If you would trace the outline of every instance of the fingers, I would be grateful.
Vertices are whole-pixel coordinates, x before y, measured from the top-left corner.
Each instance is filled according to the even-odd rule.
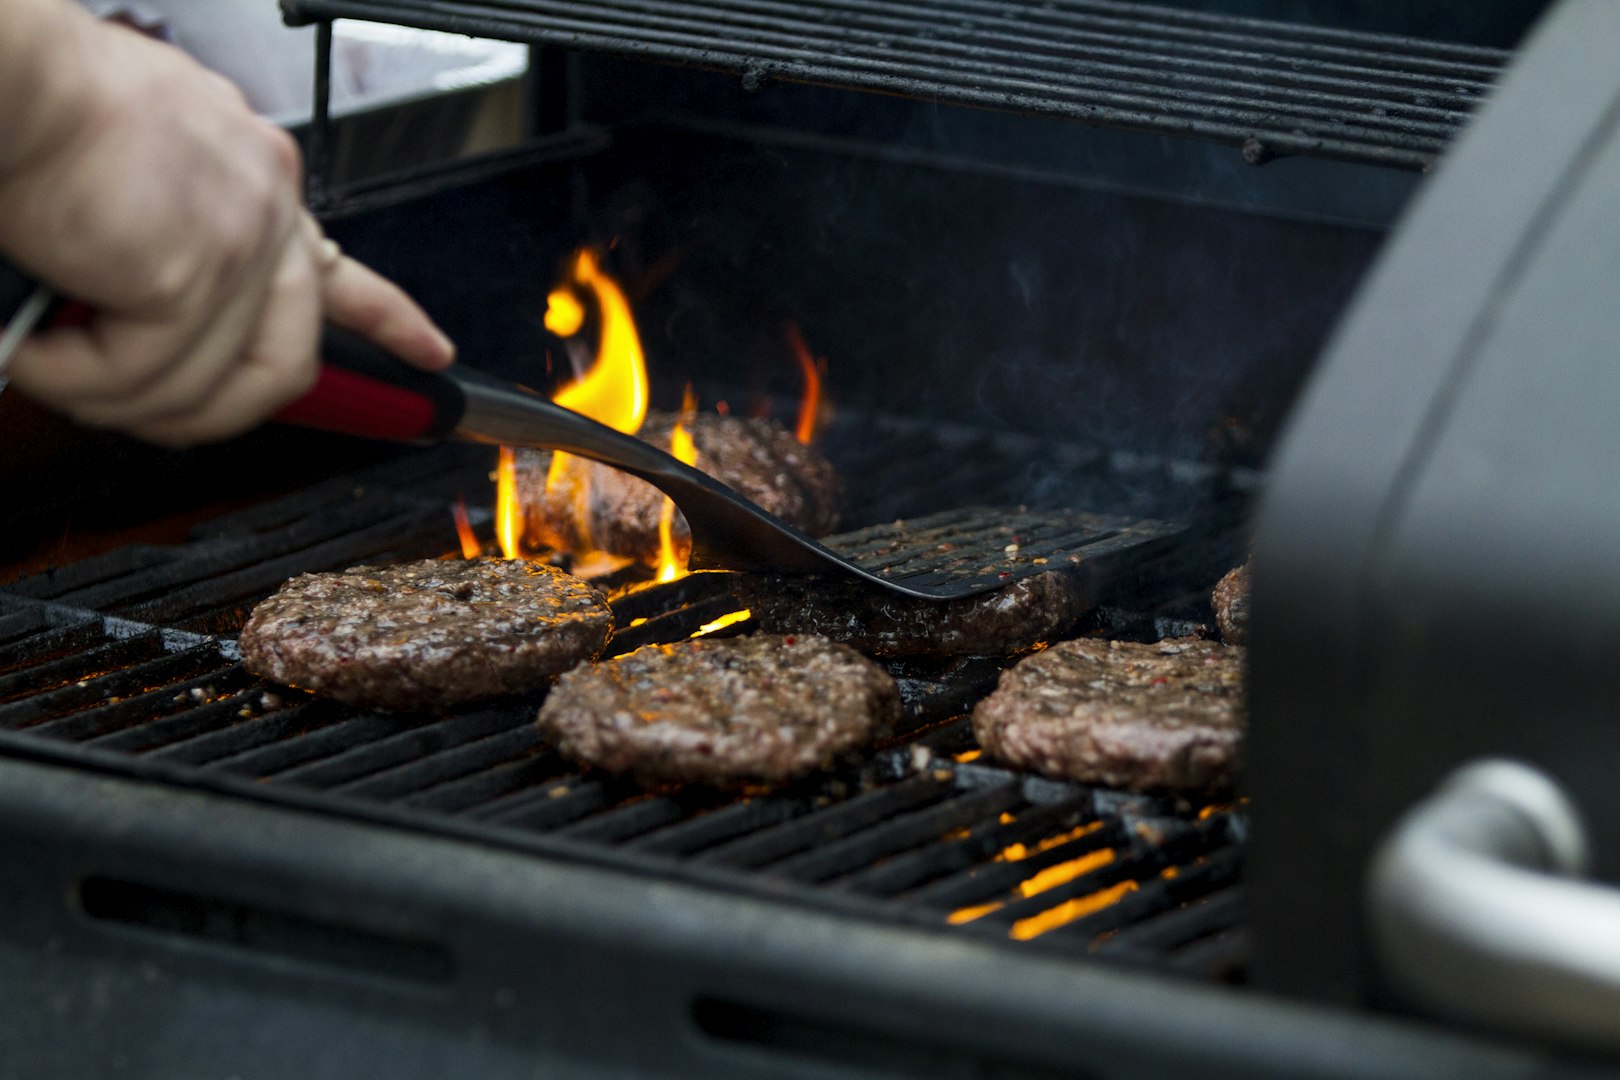
[[[320,257],[325,261],[323,295],[327,317],[335,323],[363,335],[414,366],[428,371],[444,369],[454,361],[454,344],[404,291],[392,282],[353,259],[343,256],[335,243],[323,238]]]
[[[321,316],[321,277],[307,243],[299,236],[289,240],[276,275],[254,326],[238,353],[201,400],[186,407],[152,414],[131,427],[132,433],[155,442],[178,446],[219,439],[246,431],[312,387],[318,371],[316,352]]]
[[[238,434],[308,389],[316,374],[315,352],[320,323],[322,277],[308,238],[300,227],[284,239],[279,257],[251,274],[202,331],[176,347],[165,326],[107,314],[89,328],[52,331],[27,344],[15,361],[31,393],[86,424],[115,427],[167,445],[182,445]],[[150,365],[155,373],[132,388],[87,387],[83,380],[103,370],[120,374]]]

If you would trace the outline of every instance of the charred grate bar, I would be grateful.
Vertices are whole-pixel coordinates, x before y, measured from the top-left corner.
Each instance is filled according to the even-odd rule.
[[[1275,155],[1301,154],[1409,168],[1427,169],[1460,129],[1509,57],[1501,50],[1104,0],[1023,3],[1006,0],[823,0],[817,4],[787,0],[619,0],[609,3],[563,0],[281,0],[290,22],[350,16],[738,73],[749,90],[774,79],[885,93],[978,107],[1046,115],[1098,125],[1190,136],[1236,146],[1255,164]]]

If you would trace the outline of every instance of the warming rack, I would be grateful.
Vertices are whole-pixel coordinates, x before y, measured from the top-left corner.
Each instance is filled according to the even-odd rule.
[[[1244,159],[1257,164],[1279,155],[1305,155],[1420,170],[1431,167],[1486,93],[1511,54],[1498,49],[1109,0],[797,0],[281,0],[288,22],[367,19],[738,74],[749,91],[776,80],[891,94],[965,106],[1049,116],[1096,125],[1187,136],[1241,148]]]

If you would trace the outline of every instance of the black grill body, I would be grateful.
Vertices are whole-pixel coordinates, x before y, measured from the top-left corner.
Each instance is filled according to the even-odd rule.
[[[1346,318],[1280,452],[1260,535],[1256,587],[1254,794],[1279,810],[1256,833],[1259,872],[1320,883],[1287,898],[1268,889],[1264,921],[1277,932],[1261,949],[1261,964],[1275,984],[1344,1000],[1383,992],[1366,949],[1365,868],[1395,818],[1460,762],[1496,754],[1537,764],[1566,787],[1591,831],[1593,876],[1610,884],[1620,877],[1620,812],[1610,774],[1620,747],[1605,716],[1616,696],[1610,659],[1618,642],[1610,462],[1615,461],[1615,283],[1618,91],[1614,78],[1567,77],[1620,41],[1620,22],[1606,5],[1568,5],[1545,22],[1495,108],[1472,130],[1422,196]],[[1295,702],[1314,691],[1324,705],[1301,725]],[[1321,807],[1308,831],[1297,827],[1306,804]],[[1547,123],[1547,102],[1557,95],[1559,124]],[[1303,840],[1324,826],[1334,842]]]

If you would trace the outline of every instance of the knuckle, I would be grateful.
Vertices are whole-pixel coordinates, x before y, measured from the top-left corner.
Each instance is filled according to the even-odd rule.
[[[296,184],[302,173],[302,157],[297,142],[286,130],[265,120],[261,125],[266,146],[273,164],[283,178]]]

